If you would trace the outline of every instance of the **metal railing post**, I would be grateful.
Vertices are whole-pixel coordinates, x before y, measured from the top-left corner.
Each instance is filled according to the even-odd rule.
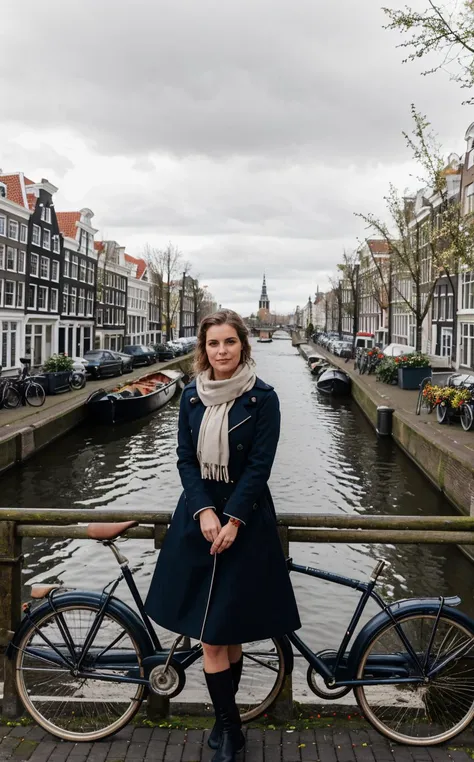
[[[170,702],[168,698],[160,696],[150,690],[147,697],[146,704],[146,710],[147,718],[153,721],[168,717],[169,715],[169,708]],[[167,531],[167,527],[162,525],[157,524],[154,528],[154,545],[155,549],[159,549],[161,546]]]
[[[2,603],[0,607],[0,648],[3,653],[11,635],[18,625],[21,618],[21,539],[16,536],[15,529],[15,521],[0,521],[0,599]],[[4,682],[2,710],[5,717],[15,717],[21,715],[23,710],[16,688],[13,663],[3,656],[3,666]]]
[[[292,718],[293,714],[293,703],[292,676],[291,674],[285,677],[282,689],[271,710],[271,714],[279,721],[286,721]],[[289,558],[289,532],[288,527],[280,526],[278,530],[285,558]]]

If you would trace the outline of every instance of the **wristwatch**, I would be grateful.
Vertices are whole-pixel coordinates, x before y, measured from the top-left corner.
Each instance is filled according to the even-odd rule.
[[[230,517],[229,519],[229,523],[233,525],[237,528],[239,528],[241,524],[241,521],[233,517]]]

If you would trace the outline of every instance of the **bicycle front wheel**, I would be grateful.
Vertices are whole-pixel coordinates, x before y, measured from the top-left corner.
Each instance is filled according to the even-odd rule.
[[[385,679],[420,678],[420,682],[396,682],[388,684],[357,686],[354,690],[358,703],[364,715],[377,730],[389,738],[402,744],[421,745],[434,745],[448,741],[468,726],[474,718],[474,631],[462,625],[447,612],[443,613],[437,623],[437,616],[422,612],[399,619],[396,624],[390,622],[372,638],[363,654],[357,670],[357,679]],[[418,658],[418,665],[410,656],[397,628],[401,630]],[[445,665],[429,679],[423,676],[425,664],[427,673],[439,666]]]
[[[45,401],[45,392],[43,387],[39,384],[35,382],[27,383],[25,390],[25,398],[28,405],[38,407],[43,405]]]
[[[473,406],[468,403],[464,403],[461,408],[461,416],[460,416],[462,428],[466,431],[469,431],[473,428],[474,422]]]
[[[21,396],[18,390],[14,386],[8,385],[4,388],[3,397],[3,406],[7,409],[14,409],[20,406],[21,402]]]
[[[133,674],[143,677],[142,656],[129,625],[107,611],[97,634],[93,640],[80,671],[75,667],[97,614],[97,605],[62,604],[58,601],[55,605],[55,611],[48,611],[43,618],[33,623],[20,642],[15,659],[17,689],[24,706],[36,722],[47,731],[67,741],[95,741],[117,732],[131,720],[139,708],[144,697],[145,686],[118,680]]]

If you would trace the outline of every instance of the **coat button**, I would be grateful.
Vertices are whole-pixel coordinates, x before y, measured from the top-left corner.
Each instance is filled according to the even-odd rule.
[[[255,404],[257,402],[257,398],[254,396],[250,398],[250,402],[253,404]]]
[[[199,400],[199,398],[197,397],[191,397],[190,400],[190,404],[196,404]]]
[[[240,451],[244,450],[243,449],[243,445],[242,444],[238,444],[237,446],[237,450]]]
[[[258,509],[258,505],[259,504],[255,503],[253,505],[253,510],[257,510]]]

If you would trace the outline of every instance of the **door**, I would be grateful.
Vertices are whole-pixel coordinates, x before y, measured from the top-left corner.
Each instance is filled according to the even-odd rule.
[[[452,352],[452,329],[443,327],[441,331],[441,356],[446,358],[450,363]]]

